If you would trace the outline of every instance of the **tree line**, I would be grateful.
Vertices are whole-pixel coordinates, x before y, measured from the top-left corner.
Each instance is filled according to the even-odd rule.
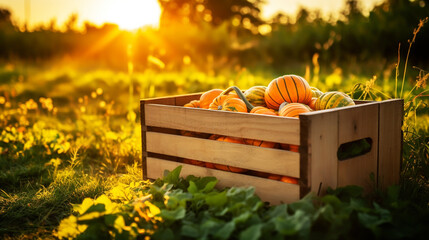
[[[82,62],[91,62],[111,68],[125,69],[131,59],[136,69],[159,68],[163,70],[178,70],[189,67],[204,71],[216,72],[226,68],[231,69],[239,69],[243,67],[257,71],[263,69],[281,72],[285,69],[314,64],[315,60],[328,69],[339,67],[351,71],[362,72],[389,68],[397,59],[399,42],[402,57],[406,54],[408,43],[413,37],[413,29],[418,27],[419,21],[429,16],[429,0],[387,0],[376,6],[367,14],[363,14],[359,0],[345,0],[345,7],[337,18],[323,18],[320,12],[301,8],[295,17],[284,14],[279,14],[267,20],[261,19],[262,0],[159,0],[162,10],[159,28],[142,28],[136,33],[123,31],[113,24],[98,26],[86,22],[82,30],[76,30],[77,15],[72,15],[67,23],[65,32],[58,30],[52,24],[38,27],[32,31],[23,31],[13,24],[11,11],[0,8],[0,60],[5,61],[19,60],[31,62],[42,62],[54,59],[70,59]],[[429,61],[429,30],[423,26],[417,35],[410,57],[410,63],[428,69]],[[131,47],[133,52],[127,51]]]

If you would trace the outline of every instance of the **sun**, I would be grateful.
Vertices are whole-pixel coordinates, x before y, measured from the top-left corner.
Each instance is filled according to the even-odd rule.
[[[110,22],[118,25],[120,29],[132,31],[147,25],[158,27],[159,23],[159,19],[161,14],[161,9],[159,4],[157,0],[130,0],[112,1],[106,0],[108,1],[104,1],[99,13],[103,14],[106,22]]]

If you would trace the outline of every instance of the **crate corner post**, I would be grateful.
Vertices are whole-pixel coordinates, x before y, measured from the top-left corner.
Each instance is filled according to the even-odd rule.
[[[379,121],[379,135],[378,158],[378,187],[384,190],[389,186],[399,183],[400,173],[400,169],[402,158],[402,130],[404,111],[404,99],[392,99],[380,102]]]
[[[142,154],[142,163],[141,161],[142,169],[142,176],[144,180],[147,180],[147,154],[146,141],[146,137],[147,127],[145,121],[145,105],[146,103],[144,99],[140,100],[140,112],[141,130],[141,134]]]
[[[338,163],[336,154],[338,147],[338,111],[327,111],[322,113],[310,113],[300,115],[301,129],[301,147],[300,152],[301,174],[301,197],[304,197],[307,193],[312,192],[319,195],[324,194],[329,187],[336,188],[338,184]]]

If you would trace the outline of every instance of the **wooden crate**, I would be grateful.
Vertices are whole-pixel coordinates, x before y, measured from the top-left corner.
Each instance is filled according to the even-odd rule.
[[[143,175],[144,179],[155,179],[163,176],[164,170],[171,170],[182,164],[182,175],[215,176],[219,181],[218,186],[254,186],[256,192],[262,199],[273,204],[294,202],[310,192],[323,194],[328,187],[333,188],[352,184],[361,186],[368,190],[374,186],[369,177],[372,172],[376,176],[376,184],[383,188],[399,181],[402,142],[403,100],[398,99],[375,102],[356,101],[357,105],[353,106],[301,114],[299,119],[293,118],[182,107],[185,103],[199,98],[201,94],[191,94],[178,96],[141,100]],[[180,135],[182,130],[211,134],[215,134],[287,144],[299,145],[299,153],[280,149],[273,149]],[[180,162],[181,159],[190,159],[219,164],[223,164],[267,173],[284,175],[300,179],[298,184],[292,184],[260,177],[207,168]],[[341,144],[357,140],[370,137],[372,141],[371,150],[366,154],[342,161],[337,159],[337,152]]]

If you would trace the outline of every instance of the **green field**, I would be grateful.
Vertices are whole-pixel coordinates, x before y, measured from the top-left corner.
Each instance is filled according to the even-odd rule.
[[[67,69],[50,69],[46,67],[6,64],[1,67],[0,104],[0,153],[0,235],[9,238],[51,238],[55,236],[75,236],[81,231],[87,230],[81,237],[89,237],[98,232],[112,236],[128,237],[139,233],[143,236],[165,239],[180,233],[183,238],[222,238],[226,237],[246,239],[250,236],[269,236],[278,237],[293,236],[303,238],[320,236],[336,238],[359,232],[361,237],[373,236],[383,236],[394,229],[392,238],[400,236],[423,236],[428,214],[429,195],[428,176],[428,132],[427,97],[412,99],[425,89],[415,89],[407,81],[404,90],[404,95],[411,93],[406,100],[406,115],[404,125],[404,145],[401,184],[390,189],[387,193],[376,192],[364,197],[359,189],[351,188],[339,189],[322,198],[307,198],[294,204],[271,207],[263,204],[250,189],[213,190],[215,179],[178,179],[174,175],[153,183],[141,181],[141,151],[138,100],[144,98],[196,92],[236,85],[243,89],[256,85],[266,85],[272,80],[269,73],[258,75],[245,70],[212,76],[196,71],[163,73],[152,70],[133,74],[106,70],[90,71],[79,71]],[[338,76],[340,85],[330,87],[354,94],[355,98],[381,100],[394,95],[395,78],[387,81],[356,77],[346,80]],[[336,77],[335,73],[320,77],[317,84],[324,91],[330,90],[326,81]],[[214,229],[222,229],[228,233],[225,237]],[[412,211],[418,216],[410,220],[413,215],[403,211]],[[280,212],[282,208],[288,209],[287,214]],[[225,213],[219,217],[218,212],[223,209]],[[281,226],[288,230],[276,231]],[[159,216],[152,212],[162,212]],[[147,202],[140,199],[153,199]]]
[[[429,76],[427,10],[429,1],[385,0],[364,14],[357,1],[345,1],[345,8],[338,18],[323,18],[318,11],[301,8],[294,17],[281,13],[267,20],[260,19],[261,0],[216,1],[200,0],[159,0],[162,11],[159,29],[146,27],[134,32],[122,30],[115,24],[94,25],[88,22],[80,29],[76,28],[77,15],[72,15],[63,29],[56,28],[55,24],[38,26],[31,30],[17,25],[10,10],[0,7],[0,239],[292,239],[426,239],[429,234],[429,91],[427,84]],[[379,101],[395,98],[404,98],[403,144],[400,183],[385,190],[376,188],[368,194],[356,186],[331,189],[323,196],[309,195],[294,203],[272,206],[260,200],[252,188],[216,188],[216,178],[179,177],[180,167],[154,181],[142,181],[139,99],[203,92],[216,88],[225,89],[235,85],[244,90],[256,85],[267,86],[275,77],[294,73],[303,77],[313,86],[323,91],[343,91],[354,99]],[[375,184],[374,177],[369,175],[367,180]]]

